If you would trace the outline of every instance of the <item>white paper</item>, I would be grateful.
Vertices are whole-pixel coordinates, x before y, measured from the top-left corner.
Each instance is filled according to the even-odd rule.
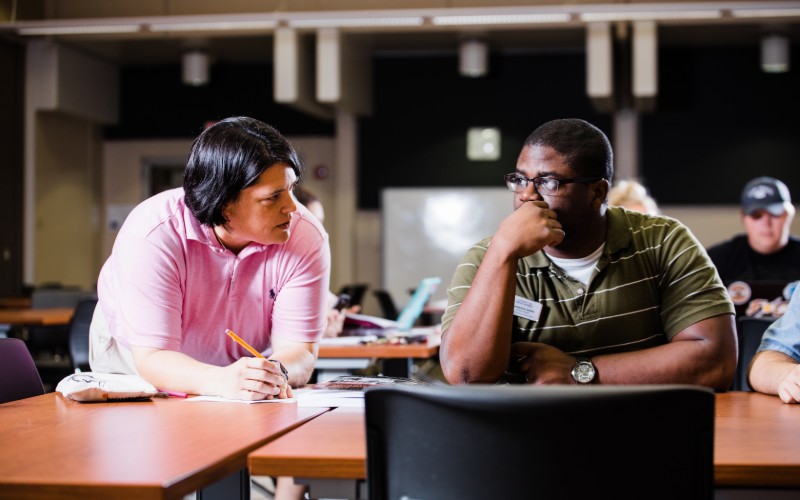
[[[317,389],[302,389],[295,392],[299,407],[364,407],[364,392],[360,390],[339,390]]]
[[[320,339],[319,344],[322,346],[328,345],[329,346],[348,346],[359,345],[363,343],[375,342],[378,338],[376,335],[366,335],[364,336],[345,336],[330,338],[324,338]]]
[[[255,400],[231,399],[218,396],[196,396],[198,397],[187,398],[186,401],[197,402],[231,402],[248,404],[263,403],[294,403],[298,401],[296,397],[283,399],[275,398],[271,399]]]

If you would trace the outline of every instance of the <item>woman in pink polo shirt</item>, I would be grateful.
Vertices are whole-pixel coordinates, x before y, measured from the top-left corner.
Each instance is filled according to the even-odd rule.
[[[304,169],[294,149],[277,130],[253,118],[237,117],[224,120],[206,129],[192,144],[182,188],[163,192],[142,202],[128,216],[101,271],[98,283],[98,301],[90,332],[90,363],[93,371],[138,374],[158,388],[239,399],[285,398],[291,396],[291,388],[308,382],[317,355],[317,342],[325,328],[330,267],[328,236],[319,221],[295,201],[292,191]],[[269,359],[254,358],[224,332],[230,329]]]

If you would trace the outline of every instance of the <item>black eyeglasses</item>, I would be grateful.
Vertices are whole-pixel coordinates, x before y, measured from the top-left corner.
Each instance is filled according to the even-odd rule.
[[[555,195],[558,191],[560,185],[574,183],[591,183],[605,178],[601,176],[593,177],[582,177],[570,179],[561,179],[550,177],[542,177],[528,178],[516,173],[505,174],[504,178],[508,189],[514,192],[522,192],[528,187],[529,183],[533,183],[537,192],[543,195]]]

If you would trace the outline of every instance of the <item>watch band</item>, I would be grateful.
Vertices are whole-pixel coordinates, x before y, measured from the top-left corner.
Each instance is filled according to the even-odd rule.
[[[285,379],[288,384],[289,378],[288,372],[285,367],[279,360],[275,359],[269,359],[267,360],[275,364],[279,367],[281,373]]]

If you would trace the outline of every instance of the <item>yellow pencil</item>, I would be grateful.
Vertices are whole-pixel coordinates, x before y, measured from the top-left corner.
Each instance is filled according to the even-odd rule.
[[[259,352],[247,343],[232,331],[230,329],[226,329],[226,333],[235,341],[255,356],[261,358],[265,357]]]

